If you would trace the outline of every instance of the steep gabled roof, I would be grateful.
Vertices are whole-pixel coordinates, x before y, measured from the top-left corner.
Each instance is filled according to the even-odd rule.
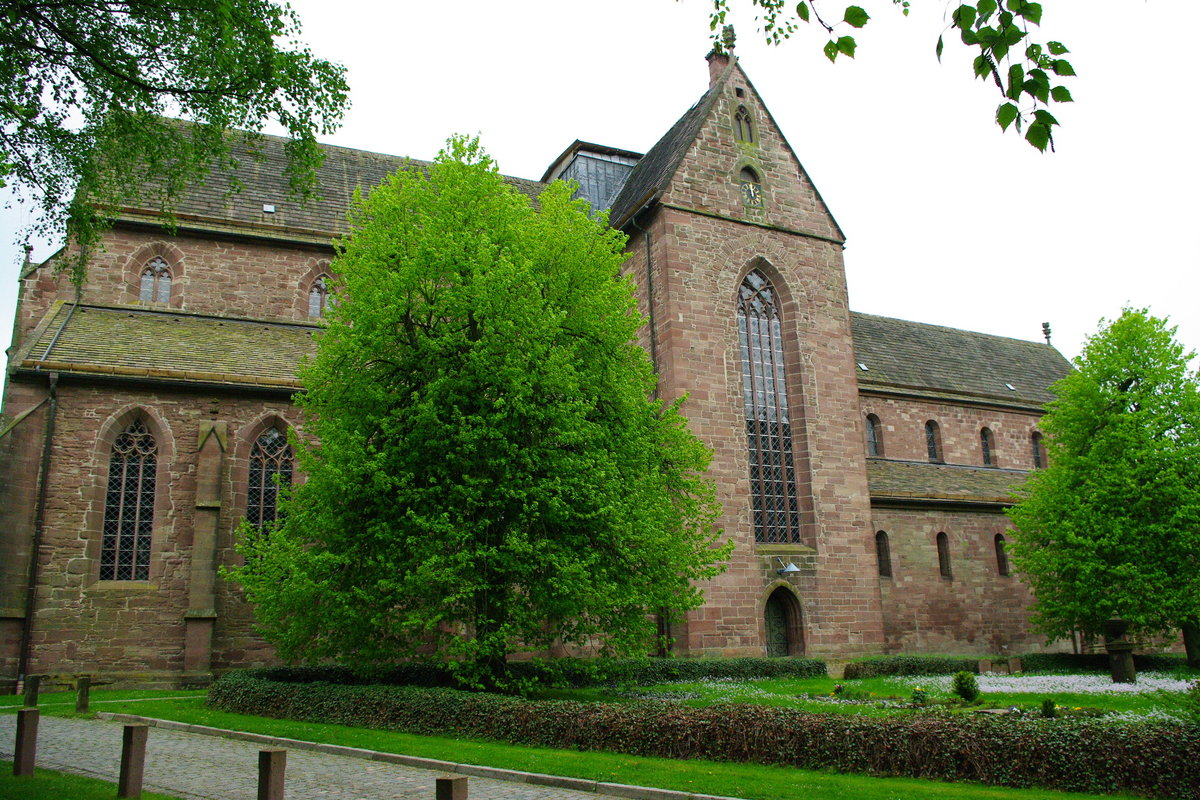
[[[729,73],[727,69],[724,76],[706,92],[637,163],[611,206],[609,219],[614,226],[619,226],[655,193],[662,191],[675,173],[680,163],[699,133],[719,95],[721,86]]]
[[[356,187],[368,191],[381,183],[391,173],[407,165],[412,168],[428,169],[430,162],[367,151],[321,144],[324,160],[317,173],[317,197],[304,203],[292,195],[286,174],[286,138],[263,135],[259,147],[252,149],[242,142],[232,147],[238,168],[229,172],[213,171],[204,182],[190,184],[177,204],[176,213],[181,223],[210,224],[236,229],[252,228],[271,232],[306,234],[324,239],[347,233],[347,215]],[[117,217],[127,221],[146,222],[159,217],[159,210],[152,202],[129,208]],[[540,182],[506,176],[506,183],[534,200],[545,186]],[[263,212],[263,205],[274,205],[274,213]],[[230,189],[237,184],[242,185],[239,192],[231,193]]]
[[[866,371],[858,368],[857,376],[861,389],[902,390],[961,398],[976,398],[1037,408],[1055,398],[1048,387],[1070,371],[1070,363],[1050,345],[945,327],[853,312],[851,316],[856,362],[867,367]]]

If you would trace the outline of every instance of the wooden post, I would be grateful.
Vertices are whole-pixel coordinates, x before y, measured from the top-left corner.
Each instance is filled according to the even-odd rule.
[[[90,693],[90,677],[85,675],[78,677],[76,682],[77,694],[75,710],[78,713],[85,713],[89,711]]]
[[[36,755],[37,731],[40,712],[36,709],[20,709],[18,712],[13,769],[14,776],[33,776],[35,767]]]
[[[24,700],[23,705],[27,708],[36,708],[38,705],[38,698],[40,685],[41,675],[26,675],[24,686]]]
[[[284,800],[284,785],[287,749],[266,749],[259,752],[259,773],[258,800]]]
[[[117,798],[140,798],[142,791],[146,747],[148,732],[148,726],[144,724],[132,724],[124,727]]]
[[[436,800],[468,800],[468,778],[464,776],[449,776],[436,778],[435,785],[435,794]]]

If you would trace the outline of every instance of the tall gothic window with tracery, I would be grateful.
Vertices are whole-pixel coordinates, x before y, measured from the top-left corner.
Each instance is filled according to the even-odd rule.
[[[141,274],[139,292],[139,301],[145,303],[169,303],[170,299],[172,278],[170,268],[166,261],[160,257],[155,257],[147,263]]]
[[[757,270],[747,275],[740,288],[737,313],[750,467],[750,476],[756,541],[764,543],[797,543],[801,541],[799,509],[794,468],[785,374],[782,332],[777,297],[769,281]]]
[[[251,451],[250,458],[246,517],[251,524],[261,527],[275,523],[279,516],[277,500],[280,489],[292,485],[293,455],[285,434],[275,427],[271,427],[258,437]]]
[[[149,570],[155,493],[156,457],[156,441],[139,418],[133,422],[116,438],[112,450],[106,495],[99,579],[104,580],[149,580]]]
[[[331,303],[330,286],[330,278],[326,275],[322,275],[315,280],[309,293],[309,307],[308,311],[309,317],[315,318],[322,317]]]

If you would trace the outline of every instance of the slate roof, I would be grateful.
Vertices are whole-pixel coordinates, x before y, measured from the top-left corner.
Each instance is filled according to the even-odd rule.
[[[867,471],[871,497],[876,500],[935,501],[982,503],[1012,503],[1010,487],[1021,485],[1028,475],[1026,471],[867,458]]]
[[[233,228],[256,228],[280,233],[305,233],[325,239],[348,232],[346,217],[355,189],[361,186],[365,191],[378,185],[391,173],[407,164],[426,170],[431,162],[323,144],[325,157],[317,176],[319,197],[303,203],[291,194],[285,171],[287,160],[285,150],[286,138],[263,135],[260,147],[252,152],[244,143],[232,147],[240,166],[231,172],[214,171],[204,182],[190,185],[176,206],[176,213],[182,224],[196,221],[224,223]],[[144,207],[131,207],[118,218],[146,222],[160,218],[157,207],[148,202]],[[534,200],[544,187],[541,182],[506,176],[506,182]],[[236,179],[243,186],[239,192],[231,193],[230,189]],[[275,213],[263,212],[264,204],[275,205]]]
[[[860,389],[907,390],[969,398],[992,399],[1005,403],[1038,407],[1054,398],[1047,387],[1071,371],[1068,361],[1050,345],[939,326],[853,312],[851,318],[856,362],[865,365],[869,370],[857,369]]]
[[[638,205],[645,202],[649,193],[662,191],[676,171],[692,143],[698,135],[720,93],[720,81],[706,92],[636,164],[611,206],[609,220],[615,225],[623,224],[626,218],[638,210]]]
[[[72,304],[64,304],[50,312],[49,324],[40,325],[37,337],[26,345],[16,361],[19,369],[67,373],[293,389],[299,387],[294,374],[300,360],[314,349],[313,333],[320,329],[316,324],[263,322],[169,311],[82,305],[72,314]]]

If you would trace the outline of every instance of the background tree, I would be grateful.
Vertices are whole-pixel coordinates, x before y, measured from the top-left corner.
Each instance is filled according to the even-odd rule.
[[[1146,311],[1126,309],[1121,317],[1088,339],[1073,372],[1052,387],[1057,396],[1039,425],[1047,434],[1049,466],[1032,474],[1010,514],[1015,526],[1012,559],[1036,597],[1034,623],[1051,638],[1065,637],[1075,630],[1099,636],[1107,619],[1124,618],[1143,633],[1160,633],[1183,628],[1190,663],[1200,666],[1200,448],[1200,382],[1188,364],[1194,356],[1174,340],[1175,329]]]
[[[356,665],[388,664],[402,658],[444,659],[466,684],[505,685],[505,661],[513,651],[593,644],[613,653],[644,653],[655,644],[652,614],[664,608],[675,614],[700,604],[702,595],[693,582],[717,574],[731,547],[717,545],[715,492],[705,475],[710,453],[688,430],[678,405],[651,400],[656,377],[636,338],[641,322],[630,281],[620,277],[625,237],[589,215],[568,186],[557,182],[540,195],[540,211],[504,181],[476,142],[453,140],[428,170],[402,169],[354,207],[352,229],[333,266],[344,286],[314,358],[301,371],[307,431],[319,444],[301,447],[299,458],[308,480],[294,490],[281,527],[261,536],[247,530],[246,565],[237,572],[266,636],[287,659],[337,660]]]
[[[1059,80],[1076,75],[1071,63],[1062,57],[1070,51],[1059,41],[1037,42],[1030,38],[1030,26],[1040,26],[1043,4],[1026,0],[979,0],[974,4],[948,4],[947,26],[937,40],[935,53],[940,61],[947,33],[978,52],[972,65],[975,76],[993,84],[1003,98],[996,110],[996,122],[1005,131],[1012,125],[1017,131],[1024,130],[1026,142],[1040,150],[1053,149],[1053,127],[1060,123],[1048,110],[1050,103],[1072,102],[1070,90]],[[858,45],[850,30],[863,28],[872,17],[863,6],[824,0],[748,0],[762,23],[762,33],[767,41],[776,45],[791,37],[803,23],[815,22],[828,37],[823,52],[833,62],[840,54],[853,58]],[[710,20],[715,47],[722,48],[731,45],[731,36],[719,31],[734,0],[714,0]],[[910,0],[889,0],[906,17],[911,5]]]
[[[33,232],[46,237],[66,230],[78,249],[70,264],[77,282],[81,282],[88,255],[106,226],[106,215],[137,194],[139,204],[156,203],[167,213],[183,190],[211,170],[232,167],[230,127],[259,132],[269,121],[279,123],[291,137],[289,175],[293,189],[302,197],[313,193],[321,154],[314,136],[334,131],[348,104],[343,68],[317,58],[295,42],[300,26],[293,11],[268,0],[11,0],[0,0],[0,185],[11,184],[41,208]],[[200,124],[184,126],[166,117],[180,117]]]

